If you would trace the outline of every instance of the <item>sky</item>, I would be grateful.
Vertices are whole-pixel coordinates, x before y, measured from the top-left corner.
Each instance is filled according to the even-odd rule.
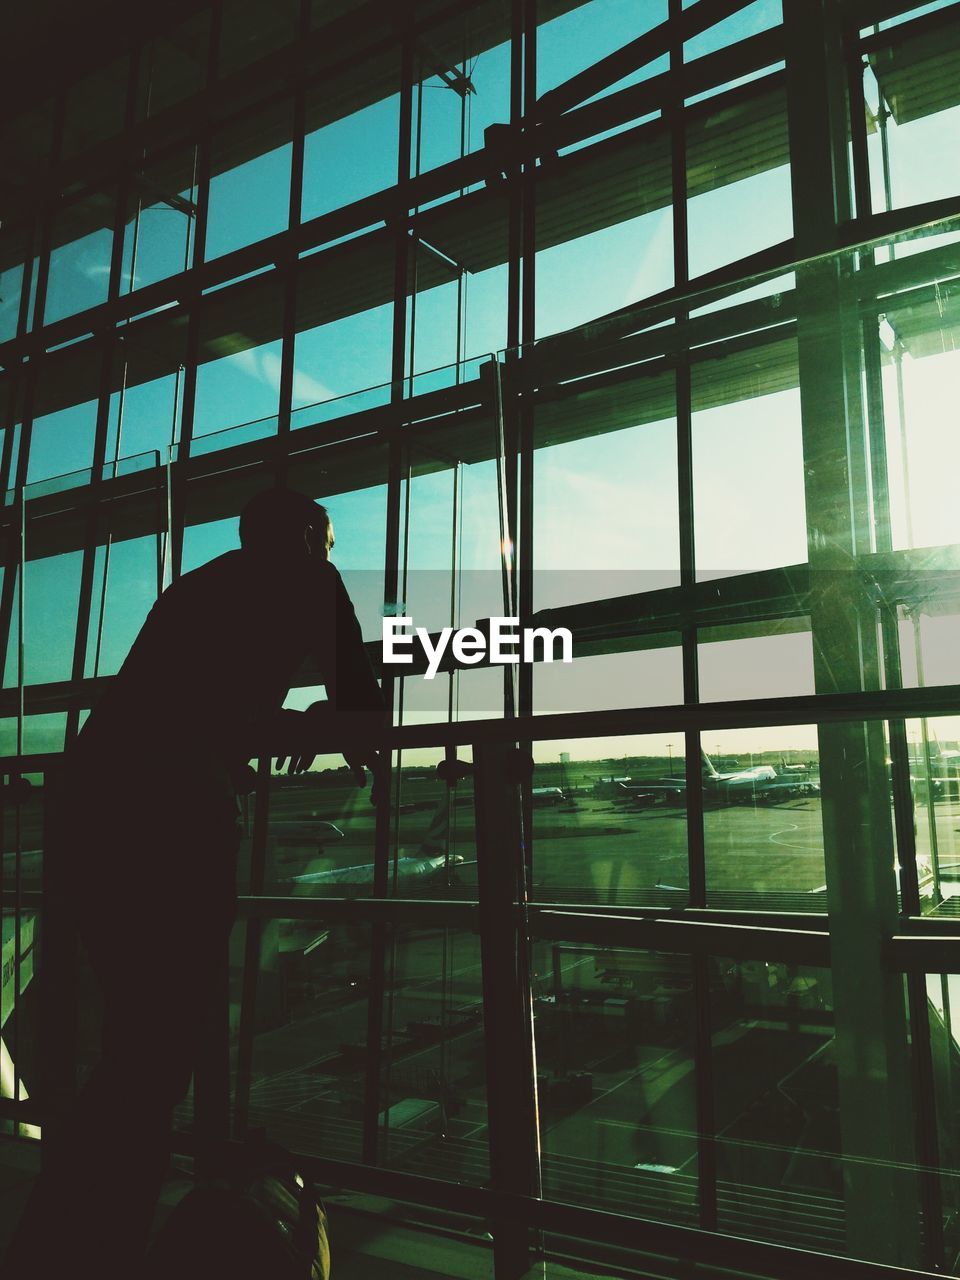
[[[678,580],[679,550],[675,424],[669,419],[541,448],[536,459],[534,525],[538,607],[596,598],[594,574],[614,571],[625,595],[639,574],[661,586]],[[804,561],[807,555],[799,391],[757,396],[745,384],[746,399],[694,413],[694,541],[700,578]],[[900,424],[895,366],[883,370],[896,546],[960,542],[960,518],[952,484],[960,458],[955,416],[960,358],[947,340],[940,355],[902,361],[905,416]],[[539,252],[536,279],[538,335],[561,331],[673,285],[670,210],[657,210]],[[466,576],[460,619],[469,623],[497,601],[480,570],[495,580],[499,550],[495,467],[482,463],[462,466],[460,527],[453,529],[452,471],[416,479],[411,491],[408,601],[422,613],[443,612],[449,581],[443,578],[455,544]],[[358,406],[383,402],[390,371],[391,308],[385,304],[299,334],[295,350],[294,426],[317,419],[316,403],[346,396]],[[388,185],[395,179],[398,100],[394,95],[307,137],[303,216],[309,218]],[[694,276],[791,235],[790,168],[782,165],[689,201],[690,265]],[[226,433],[199,445],[204,450],[275,431],[282,352],[278,341],[211,360],[199,370],[195,434]],[[538,91],[544,93],[666,17],[666,0],[593,0],[539,28]],[[288,215],[290,146],[283,146],[213,179],[206,256],[210,259],[282,229]],[[32,563],[27,584],[27,680],[63,679],[69,672],[79,555]],[[354,593],[367,637],[378,635],[386,492],[383,484],[329,498],[338,533],[335,557]],[[960,132],[960,107],[903,124],[887,121],[895,206],[957,193],[956,168],[943,164],[944,138]],[[156,592],[154,539],[114,548],[105,593],[100,672],[115,670]],[[175,439],[180,379],[173,373],[113,396],[110,436],[120,456],[165,452]],[[181,268],[193,224],[180,212],[157,204],[125,236],[124,288],[140,288]],[[54,319],[105,298],[110,246],[108,232],[98,232],[55,250],[46,318]],[[28,474],[31,483],[89,466],[97,408],[92,401],[36,420]],[[789,654],[766,641],[765,654],[704,646],[706,688],[766,689],[788,666],[802,686],[811,664],[796,636]],[[505,345],[506,268],[495,266],[466,276],[464,355],[483,355]],[[418,374],[455,360],[456,287],[451,282],[417,296],[414,367]],[[504,45],[480,53],[468,68],[477,93],[468,96],[467,148],[480,147],[486,125],[506,119],[510,50]],[[425,171],[460,154],[460,99],[434,76],[422,86],[420,168]],[[780,0],[760,0],[687,44],[686,57],[695,58],[780,22]],[[590,659],[561,691],[556,671],[544,675],[540,698],[576,706],[619,694],[620,676],[593,681]],[[187,530],[185,570],[236,544],[235,519]],[[633,687],[675,688],[674,656],[662,653],[640,678],[650,654],[634,655]],[[19,289],[15,271],[0,280],[0,341],[9,335]],[[952,674],[948,641],[927,636],[930,669]],[[877,134],[870,137],[874,206],[883,197]],[[620,83],[629,84],[665,69],[658,62]],[[867,72],[868,101],[877,87]]]

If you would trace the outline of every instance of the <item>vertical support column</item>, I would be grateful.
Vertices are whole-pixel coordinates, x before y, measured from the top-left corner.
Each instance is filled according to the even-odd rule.
[[[204,262],[212,160],[211,124],[207,120],[197,144],[196,183],[196,215],[195,219],[192,270],[185,271],[190,283],[183,296],[189,309],[181,405],[181,422],[178,458],[186,457],[193,439],[202,310],[202,302],[196,269]],[[171,526],[169,531],[170,569],[173,579],[180,577],[186,508],[186,495],[182,484],[178,483],[170,489]],[[205,84],[209,90],[217,79],[223,12],[223,0],[212,0]],[[181,468],[171,468],[171,479],[179,476]]]
[[[278,415],[277,480],[284,480],[287,472],[287,462],[291,421],[295,367],[295,354],[298,283],[298,260],[295,248],[288,239],[289,251],[282,264],[282,339]],[[306,108],[306,89],[300,80],[294,92],[293,107],[290,196],[288,218],[288,230],[300,224],[304,175]],[[298,21],[299,38],[304,41],[309,37],[311,13],[310,0],[301,0]]]
[[[916,1180],[907,1167],[913,1159],[908,1034],[902,977],[883,970],[881,948],[897,922],[896,876],[882,723],[820,725],[819,734],[823,834],[832,955],[835,1026],[848,1250],[854,1256],[909,1267],[920,1262]],[[817,694],[876,689],[879,661],[875,604],[860,587],[856,558],[870,549],[864,419],[860,393],[860,332],[844,259],[820,262],[797,273],[798,339],[812,633]],[[837,244],[837,226],[850,215],[850,187],[847,162],[847,108],[838,6],[830,0],[785,0],[788,112],[797,254],[801,258],[826,253]]]
[[[398,404],[404,400],[404,374],[406,350],[406,321],[410,255],[409,220],[409,189],[413,108],[413,37],[408,25],[400,31],[401,68],[397,185],[399,214],[395,232],[395,243],[391,390],[391,403]],[[375,1164],[378,1158],[387,936],[387,926],[379,921],[371,925],[366,1072],[364,1098],[362,1156],[364,1163]],[[395,436],[390,440],[388,461],[384,598],[385,611],[396,607],[399,584],[401,505],[403,482],[403,443]],[[376,811],[374,893],[376,897],[388,896],[389,882],[391,787],[382,787]],[[396,682],[384,667],[382,684],[386,705],[394,717]]]
[[[505,744],[478,744],[474,747],[477,859],[491,1187],[496,1192],[526,1196],[538,1196],[540,1188],[536,1084],[528,952],[524,909],[526,897],[522,849],[522,827],[518,765],[519,752]],[[520,1280],[532,1264],[529,1234],[524,1225],[493,1223],[495,1280]]]

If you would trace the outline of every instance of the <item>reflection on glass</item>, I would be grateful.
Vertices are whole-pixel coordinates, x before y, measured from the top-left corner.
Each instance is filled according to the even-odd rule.
[[[266,871],[268,892],[297,897],[369,897],[373,894],[375,853],[375,811],[370,802],[370,786],[360,789],[341,756],[318,756],[307,773],[275,776],[272,781]],[[283,704],[288,708],[303,709],[305,690],[299,690]],[[311,689],[308,703],[322,699],[319,691]]]
[[[533,824],[533,897],[538,900],[635,906],[657,905],[684,906],[687,900],[688,870],[683,733],[543,742],[534,745],[535,770],[532,786]]]
[[[954,1258],[960,1245],[960,1231],[958,1227],[958,1209],[960,1205],[960,1179],[957,1174],[960,1157],[960,1139],[955,1102],[960,1081],[960,1042],[955,1024],[960,1003],[960,974],[927,974],[926,979],[926,1014],[929,1026],[929,1047],[932,1063],[933,1100],[936,1112],[935,1136],[939,1155],[938,1181],[942,1200],[945,1253],[948,1258]]]
[[[833,1029],[831,972],[782,962],[715,958],[710,963],[711,1074],[713,1078],[718,1228],[733,1234],[839,1254],[846,1252],[837,1070]]]
[[[391,809],[394,825],[390,846],[389,894],[403,898],[475,899],[477,894],[477,862],[473,778],[468,772],[462,778],[448,773],[449,783],[438,776],[437,767],[445,756],[436,750],[422,749],[397,753],[395,758]],[[460,748],[456,755],[461,764],[468,765],[473,753],[467,748]]]
[[[693,1057],[694,1006],[692,965],[688,956],[535,941],[532,957],[535,1029],[544,1192],[548,1197],[662,1221],[697,1223],[696,1081]]]
[[[362,1153],[362,1112],[367,1053],[366,1044],[370,938],[369,927],[334,925],[319,921],[313,926],[315,947],[306,955],[290,930],[303,927],[300,922],[270,921],[262,925],[256,1028],[253,1045],[253,1071],[248,1110],[249,1126],[265,1128],[269,1138],[295,1150],[332,1159],[359,1160]]]
[[[820,769],[816,730],[811,725],[781,728],[715,731],[702,739],[702,786],[704,810],[704,835],[708,904],[730,908],[826,912],[827,893],[820,797]]]
[[[385,1037],[379,1119],[380,1163],[426,1176],[482,1185],[489,1180],[489,1171],[480,944],[477,936],[448,928],[426,931],[393,929],[388,960],[388,1014]]]

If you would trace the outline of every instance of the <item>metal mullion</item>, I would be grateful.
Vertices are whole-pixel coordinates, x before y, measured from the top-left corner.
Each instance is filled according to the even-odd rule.
[[[945,1264],[945,1244],[943,1228],[944,1207],[941,1194],[940,1179],[941,1167],[936,1099],[936,1081],[930,1031],[929,1004],[924,973],[912,970],[906,976],[908,1006],[910,1013],[910,1042],[915,1114],[916,1154],[923,1226],[922,1240],[923,1262],[930,1270],[940,1270]]]
[[[19,497],[22,504],[22,488],[26,481],[31,439],[38,360],[34,358],[20,366],[23,371],[23,399],[19,447],[16,470],[11,487],[20,491]],[[37,285],[33,306],[33,329],[41,328],[49,275],[52,214],[48,212],[40,223],[37,259]],[[0,643],[5,659],[9,649],[14,593],[18,586],[22,612],[24,551],[21,540],[20,551],[21,560],[15,573],[5,574],[0,599]],[[51,167],[55,167],[62,146],[65,121],[65,94],[61,92],[56,101],[51,152]],[[24,309],[24,300],[21,296],[21,311],[17,322],[26,325],[28,317]],[[18,742],[18,755],[22,753],[22,743]],[[18,643],[22,648],[22,633],[18,638]]]
[[[866,124],[866,104],[864,90],[864,65],[859,51],[857,33],[854,26],[847,24],[843,33],[847,74],[847,89],[855,211],[857,220],[872,213],[872,199],[870,186],[868,142]]]
[[[716,1162],[709,996],[709,957],[698,955],[692,958],[694,1006],[694,1072],[696,1096],[698,1208],[700,1227],[715,1230],[717,1219]],[[686,140],[683,76],[684,58],[683,10],[681,0],[668,0],[670,74],[669,113],[671,152],[674,288],[685,289],[689,284],[689,241]],[[693,520],[692,372],[689,358],[681,351],[676,370],[676,402],[681,564],[681,586],[692,591],[697,577]],[[706,880],[700,733],[689,729],[684,733],[687,824],[689,904],[694,907],[706,906]],[[681,630],[684,702],[699,703],[697,626],[693,622]],[[674,323],[684,324],[688,317],[687,309],[679,309]]]
[[[401,33],[400,62],[400,103],[397,145],[397,192],[402,211],[394,229],[394,285],[391,360],[391,404],[402,405],[404,398],[410,214],[409,205],[414,58],[413,38],[409,25]],[[377,923],[371,927],[370,974],[367,1016],[367,1060],[364,1086],[362,1156],[366,1164],[378,1163],[383,1024],[388,925]],[[396,606],[400,548],[400,511],[403,474],[402,443],[394,438],[389,447],[384,585],[385,610]],[[387,897],[390,848],[390,786],[383,786],[378,802],[375,823],[374,872],[374,896]],[[394,678],[385,673],[382,682],[386,705],[392,722],[397,688]],[[386,761],[388,777],[392,770],[392,760],[388,755]]]
[[[283,306],[281,364],[278,411],[278,436],[289,434],[291,423],[297,325],[297,299],[298,277],[296,253],[291,251],[284,254],[281,268],[283,272]],[[301,219],[304,172],[306,113],[306,92],[302,81],[298,81],[293,98],[293,111],[290,195],[287,232],[298,227]],[[309,30],[310,12],[310,0],[301,0],[299,19],[300,38],[305,38]],[[282,453],[278,458],[278,467],[284,476],[286,471],[286,456]],[[289,240],[284,243],[292,249]]]
[[[118,352],[124,361],[121,335],[109,331],[103,336],[97,412],[91,470],[91,492],[93,496],[86,518],[71,679],[82,680],[84,673],[96,567],[97,534],[102,518],[102,507],[97,499],[104,475],[115,362]],[[123,255],[126,202],[131,185],[128,167],[117,187],[108,288],[108,300],[115,300],[120,294]],[[139,50],[134,50],[130,57],[124,129],[131,127],[136,114],[136,97],[139,80]],[[72,707],[67,716],[65,743],[69,745],[79,730],[79,711]],[[102,627],[109,561],[109,534],[103,576],[100,623]],[[99,654],[100,639],[98,634],[97,649]]]
[[[254,1042],[262,937],[262,917],[247,916],[237,1052],[237,1069],[234,1099],[234,1134],[241,1139],[246,1136],[253,1069]],[[254,822],[251,843],[250,880],[249,889],[250,895],[261,896],[264,890],[269,817],[271,756],[261,756],[258,761],[255,800]]]
[[[514,532],[514,601],[521,628],[530,625],[535,606],[534,589],[534,498],[536,481],[535,452],[535,407],[521,374],[520,383],[511,383],[511,397],[518,402],[518,518]],[[520,316],[521,361],[533,361],[536,338],[536,300],[537,164],[531,148],[523,160],[520,178],[522,196],[521,251],[523,267],[521,281]],[[523,82],[523,103],[527,118],[524,128],[529,131],[529,111],[537,95],[537,47],[538,31],[537,0],[524,0],[522,10],[524,51]],[[524,872],[528,887],[532,886],[534,849],[532,788],[525,786],[521,790],[522,824],[524,835]],[[521,716],[533,714],[533,670],[529,664],[520,664],[517,682],[517,711]],[[532,755],[533,742],[525,741],[518,745]]]

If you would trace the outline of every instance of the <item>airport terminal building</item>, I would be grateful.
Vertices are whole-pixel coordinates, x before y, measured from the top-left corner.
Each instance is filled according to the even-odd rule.
[[[907,1271],[960,1276],[960,45],[960,0],[169,0],[165,5],[43,0],[6,14],[0,83],[0,817],[3,978],[0,1036],[0,1167],[26,1168],[98,1055],[95,990],[57,892],[62,869],[44,857],[51,779],[163,590],[238,543],[238,514],[252,495],[279,482],[326,505],[337,529],[334,553],[390,710],[389,781],[371,806],[330,741],[306,774],[279,773],[267,743],[243,799],[238,914],[205,1082],[177,1111],[171,1185],[188,1186],[206,1134],[242,1143],[257,1130],[289,1149],[326,1195],[340,1276],[431,1277],[816,1275],[876,1280]],[[383,662],[383,621],[407,618],[429,638],[502,619],[571,636],[572,661],[493,662],[488,648],[410,646],[411,663]],[[296,711],[324,697],[319,671],[305,665],[284,705]],[[151,888],[132,842],[128,909]]]

